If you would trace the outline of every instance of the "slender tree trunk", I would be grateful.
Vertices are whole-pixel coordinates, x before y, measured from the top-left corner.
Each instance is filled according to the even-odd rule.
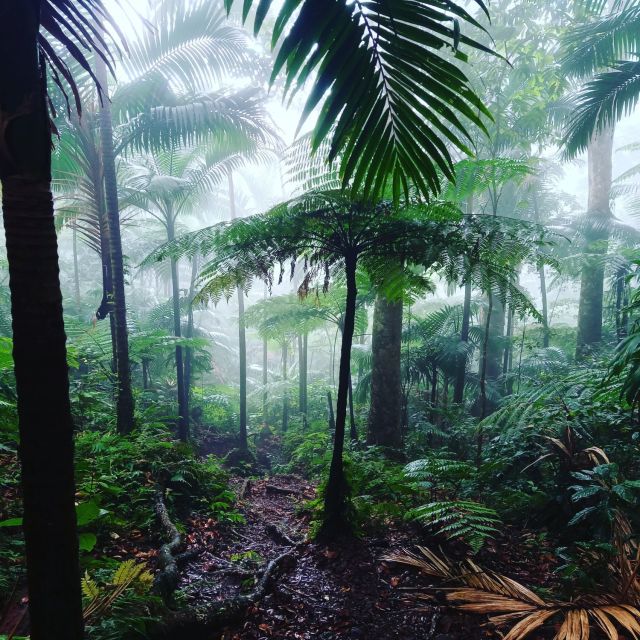
[[[616,330],[617,342],[620,343],[627,335],[627,314],[625,310],[626,304],[626,277],[627,273],[624,267],[620,267],[617,271],[616,276],[616,311],[615,315],[616,323]]]
[[[245,309],[244,304],[244,292],[239,285],[237,289],[238,307],[239,335],[239,406],[240,410],[239,441],[239,448],[244,451],[248,451],[247,422],[247,360],[246,337],[246,330],[244,316]],[[228,191],[229,195],[231,219],[234,220],[237,216],[235,200],[235,190],[232,172],[228,172]]]
[[[199,260],[198,256],[194,256],[192,260],[192,266],[188,299],[188,307],[187,320],[186,337],[189,339],[193,338],[194,330],[194,322],[193,301],[195,294],[195,286],[199,268]],[[190,346],[185,348],[184,367],[185,391],[187,400],[186,405],[189,410],[191,398],[192,376],[193,350]]]
[[[506,344],[504,349],[503,360],[503,376],[505,380],[505,390],[507,395],[511,395],[513,390],[513,381],[508,378],[511,368],[513,348],[512,341],[513,334],[514,314],[513,309],[509,308],[507,314]]]
[[[485,333],[483,345],[483,352],[481,360],[480,383],[480,399],[481,403],[480,412],[480,418],[483,419],[487,416],[487,399],[486,384],[488,376],[488,365],[489,361],[488,354],[491,337],[491,326],[494,302],[493,292],[489,292],[488,297],[488,305],[485,326]],[[478,450],[481,451],[481,443]]]
[[[335,433],[335,420],[331,390],[327,390],[327,395],[328,415],[329,429],[332,434]]]
[[[356,275],[357,259],[356,255],[345,258],[345,269],[347,292],[340,356],[340,361],[336,415],[336,424],[332,457],[327,485],[325,490],[324,503],[324,518],[320,533],[324,538],[333,538],[348,531],[347,505],[348,487],[344,471],[343,458],[351,353],[355,322],[357,291]]]
[[[45,102],[46,78],[38,57],[38,42],[40,2],[36,0],[4,0],[0,22],[0,174],[13,326],[13,351],[20,439],[19,451],[22,479],[23,520],[32,640],[82,640],[83,628],[75,507],[73,439],[64,325],[51,185],[51,130]]]
[[[403,300],[391,301],[381,295],[376,298],[373,318],[370,408],[367,427],[367,444],[385,447],[390,453],[397,452],[402,446],[402,433],[401,429],[402,413],[401,357],[402,339]]]
[[[142,358],[142,367],[143,387],[144,391],[149,389],[149,375],[148,371],[149,367],[149,360],[146,358]]]
[[[308,414],[308,347],[308,335],[306,332],[303,336],[303,349],[304,361],[303,370],[304,376],[303,391],[304,409],[305,421],[307,420]]]
[[[576,359],[581,360],[602,341],[602,325],[604,286],[604,257],[608,251],[609,228],[612,215],[610,208],[610,193],[612,178],[612,157],[614,128],[610,127],[593,137],[588,147],[588,161],[589,183],[588,206],[585,223],[585,243],[581,281],[577,334]]]
[[[282,345],[282,369],[283,391],[282,427],[282,432],[284,433],[288,430],[289,414],[289,404],[288,381],[288,341],[285,340]]]
[[[263,354],[262,378],[263,390],[262,407],[263,421],[266,425],[268,421],[268,394],[267,390],[268,378],[268,342],[266,338],[263,338]]]
[[[125,292],[123,257],[121,239],[117,180],[114,150],[111,112],[108,91],[107,72],[105,62],[96,55],[96,74],[103,88],[103,98],[100,110],[100,128],[101,150],[104,177],[106,208],[109,227],[109,248],[113,293],[113,309],[116,337],[116,365],[118,381],[116,406],[117,414],[117,428],[119,433],[126,434],[132,430],[134,423],[134,404],[131,383]]]
[[[73,230],[73,258],[74,280],[74,287],[75,307],[76,313],[79,317],[81,313],[81,305],[80,282],[79,274],[78,253],[77,228],[74,223]]]
[[[356,442],[358,438],[355,416],[355,412],[353,398],[353,382],[351,374],[349,376],[349,393],[348,397],[350,418],[350,437],[352,441]]]
[[[470,280],[465,283],[463,309],[460,337],[462,343],[468,344],[469,336],[471,309],[472,286]],[[464,393],[466,378],[467,354],[460,354],[457,370],[454,391],[453,403],[461,404],[464,399]]]
[[[431,389],[430,400],[431,414],[430,418],[432,423],[435,424],[437,417],[437,403],[438,397],[437,393],[438,387],[438,369],[436,364],[434,362],[432,369]]]
[[[538,269],[540,281],[542,307],[543,329],[543,348],[548,348],[550,344],[550,334],[549,321],[548,304],[547,291],[545,267],[544,265],[540,265]]]
[[[178,437],[183,442],[187,442],[189,438],[189,420],[188,401],[185,384],[183,347],[178,343],[175,348],[176,371],[178,410]],[[177,339],[182,337],[181,324],[180,291],[178,267],[177,260],[172,257],[170,261],[174,331],[174,335]],[[167,217],[167,240],[172,243],[175,239],[175,223],[173,211],[169,210]]]

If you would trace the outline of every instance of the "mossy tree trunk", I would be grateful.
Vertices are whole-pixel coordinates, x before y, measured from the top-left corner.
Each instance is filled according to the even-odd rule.
[[[402,445],[402,433],[401,428],[402,408],[401,359],[402,336],[403,300],[390,300],[380,294],[375,301],[373,320],[372,345],[372,359],[370,407],[367,429],[367,444],[380,446],[390,451],[398,451]]]
[[[613,128],[607,128],[592,138],[588,150],[588,205],[585,220],[583,263],[581,277],[576,348],[576,359],[581,360],[602,342],[602,324],[605,268],[604,267],[605,257],[608,250],[609,230],[612,217],[610,206],[610,195],[612,176]]]
[[[82,640],[83,628],[75,505],[73,426],[70,407],[66,348],[51,181],[51,129],[45,101],[46,83],[45,72],[38,55],[38,38],[41,6],[39,0],[4,0],[0,22],[0,175],[13,325],[13,352],[19,424],[24,533],[32,640]]]

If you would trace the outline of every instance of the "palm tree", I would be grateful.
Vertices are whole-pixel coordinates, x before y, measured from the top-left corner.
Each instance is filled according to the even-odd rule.
[[[139,158],[139,165],[131,167],[133,173],[128,188],[128,203],[144,210],[163,225],[168,243],[176,241],[178,219],[189,212],[200,197],[214,189],[227,178],[232,171],[246,163],[249,159],[262,157],[254,150],[264,142],[269,132],[260,103],[250,102],[245,105],[241,126],[245,128],[246,139],[242,139],[239,147],[223,148],[214,136],[208,149],[204,143],[191,149],[162,152]],[[182,344],[178,342],[175,347],[178,406],[178,428],[180,439],[186,441],[189,435],[189,425],[188,390],[185,383],[184,370],[184,357]],[[181,337],[181,303],[178,261],[170,257],[174,333],[175,337]],[[246,421],[243,438],[246,443]],[[252,129],[249,129],[249,120],[252,120]]]
[[[81,640],[83,633],[73,463],[73,430],[69,399],[68,374],[51,185],[51,131],[46,99],[46,71],[48,63],[54,77],[71,80],[68,70],[40,30],[41,25],[83,64],[89,66],[84,54],[82,30],[100,47],[104,42],[90,20],[69,0],[9,0],[3,4],[3,18],[0,22],[0,121],[0,180],[2,184],[3,212],[10,277],[14,365],[17,389],[22,473],[23,525],[26,547],[31,637],[35,640]],[[106,19],[100,0],[89,0],[86,5]]]

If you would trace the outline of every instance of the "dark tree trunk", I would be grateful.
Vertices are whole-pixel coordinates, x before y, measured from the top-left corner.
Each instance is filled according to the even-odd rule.
[[[488,402],[486,386],[488,377],[489,361],[488,353],[491,340],[491,332],[494,303],[494,295],[489,291],[488,298],[488,305],[485,323],[485,332],[483,344],[483,351],[481,359],[480,384],[480,418],[484,419],[488,413]],[[478,450],[481,451],[481,443]]]
[[[344,471],[343,458],[351,353],[355,322],[357,291],[356,275],[357,259],[355,255],[345,258],[345,268],[347,291],[344,320],[341,345],[336,412],[336,424],[332,457],[327,485],[325,490],[324,503],[324,518],[320,534],[326,538],[333,538],[347,532],[349,527],[347,512],[348,487]]]
[[[285,340],[282,345],[282,369],[283,391],[282,423],[282,432],[284,433],[288,430],[289,414],[289,404],[288,381],[288,342]]]
[[[142,367],[143,387],[144,391],[149,389],[149,360],[146,358],[142,358]]]
[[[438,371],[437,366],[434,362],[432,369],[431,388],[430,398],[431,416],[431,422],[435,424],[436,418],[437,400],[438,378]]]
[[[178,433],[179,439],[183,442],[187,442],[189,438],[189,422],[188,399],[185,386],[184,367],[184,360],[183,347],[178,344],[175,348],[176,371],[178,410]],[[177,261],[173,256],[170,260],[172,295],[174,330],[174,335],[177,339],[182,337],[181,324],[180,293],[178,267]],[[167,218],[167,238],[169,242],[175,241],[175,231],[174,226],[175,222],[173,212],[169,210]]]
[[[66,350],[51,183],[51,129],[45,103],[46,80],[37,54],[40,4],[37,0],[4,0],[0,22],[0,174],[13,326],[13,353],[18,405],[22,483],[23,517],[32,640],[82,640],[83,628],[76,522],[73,447],[73,427],[70,408]]]
[[[612,215],[610,208],[610,194],[612,175],[613,128],[608,128],[592,138],[588,150],[588,161],[589,183],[588,206],[585,223],[585,244],[582,269],[577,332],[576,359],[580,360],[601,343],[604,288],[604,257],[608,251],[609,228]]]
[[[238,307],[239,337],[239,407],[240,411],[239,440],[239,448],[244,451],[248,451],[247,420],[247,360],[246,337],[246,330],[244,316],[244,292],[239,285],[237,289]],[[232,172],[228,172],[228,191],[229,195],[231,220],[235,220],[237,216],[235,201],[235,190]]]
[[[513,347],[512,342],[513,334],[514,312],[510,305],[507,315],[506,342],[503,357],[503,375],[505,379],[505,390],[507,395],[511,395],[513,390],[513,381],[510,379],[509,374],[511,370]]]
[[[628,314],[624,308],[628,305],[626,290],[627,290],[626,281],[627,272],[624,267],[620,267],[617,271],[616,276],[616,314],[615,312],[617,342],[619,343],[628,335]]]
[[[109,252],[113,292],[113,310],[116,340],[117,399],[116,404],[118,433],[127,434],[132,430],[134,423],[134,404],[131,383],[125,291],[123,257],[121,239],[117,180],[110,104],[108,94],[107,72],[105,62],[97,55],[96,64],[96,74],[103,88],[103,97],[100,112],[100,129],[101,151],[104,176],[106,209],[109,229]]]
[[[401,358],[403,306],[402,300],[392,301],[381,295],[376,298],[373,318],[370,408],[367,427],[367,444],[383,447],[391,452],[400,450],[402,444],[402,433],[401,428],[402,412]]]
[[[471,309],[472,286],[470,280],[465,283],[463,310],[460,337],[461,342],[468,344],[469,336]],[[458,364],[454,389],[454,396],[453,401],[458,404],[462,403],[464,399],[464,392],[466,379],[467,353],[460,355]]]
[[[489,330],[488,336],[489,336],[485,357],[486,363],[486,379],[494,382],[498,380],[502,373],[504,346],[505,318],[506,318],[505,307],[501,300],[497,299],[494,294],[489,301],[491,308]]]

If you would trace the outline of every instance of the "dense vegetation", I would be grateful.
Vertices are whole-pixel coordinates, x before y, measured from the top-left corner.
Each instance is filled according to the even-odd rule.
[[[0,174],[5,245],[0,251],[0,637],[51,640],[162,638],[365,638],[375,623],[379,638],[537,637],[576,640],[640,636],[640,314],[640,232],[637,228],[640,129],[633,113],[640,94],[640,1],[590,0],[355,0],[164,0],[146,8],[102,0],[5,0],[0,11]],[[380,620],[315,601],[309,615],[304,593],[323,593],[317,569],[337,559],[333,585],[362,606],[368,586],[353,567],[376,577],[390,603],[370,602]],[[402,582],[410,596],[389,596]],[[283,578],[297,561],[296,583]]]

